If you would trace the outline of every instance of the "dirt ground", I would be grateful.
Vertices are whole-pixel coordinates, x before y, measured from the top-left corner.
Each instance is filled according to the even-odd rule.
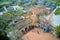
[[[44,32],[43,30],[38,28],[35,28],[29,32],[22,37],[23,39],[24,40],[58,40],[58,39],[49,33]]]

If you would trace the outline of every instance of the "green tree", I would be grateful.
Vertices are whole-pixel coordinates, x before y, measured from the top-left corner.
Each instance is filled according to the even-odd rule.
[[[0,40],[9,40],[9,38],[7,36],[6,32],[5,32],[2,30],[0,30]]]
[[[60,1],[59,1],[55,3],[57,4],[56,5],[60,6]]]
[[[36,1],[37,0],[32,0],[32,3],[30,4],[35,5],[37,4]]]
[[[60,8],[58,8],[55,12],[56,15],[60,15]]]
[[[0,17],[0,29],[6,30],[4,29],[9,26],[7,25],[11,22],[9,21],[13,21],[12,20],[13,15],[9,13],[4,13],[2,17]]]
[[[54,31],[56,33],[54,34],[60,35],[60,25],[56,27]]]

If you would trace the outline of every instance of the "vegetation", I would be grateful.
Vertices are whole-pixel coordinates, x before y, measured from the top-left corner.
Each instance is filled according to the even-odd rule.
[[[0,16],[0,29],[1,31],[0,31],[0,40],[9,40],[9,38],[7,37],[7,34],[8,32],[5,33],[4,31],[10,31],[10,30],[12,31],[11,28],[13,28],[12,26],[9,27],[8,25],[9,25],[9,24],[12,20],[14,16],[18,16],[18,15],[20,16],[23,15],[23,11],[8,12],[3,14],[2,16]],[[11,28],[10,27],[11,27]]]
[[[24,14],[23,11],[16,11],[14,12],[8,12],[3,14],[1,18],[0,16],[0,29],[1,29],[5,30],[6,28],[7,26],[8,28],[8,25],[12,20],[15,16],[22,16]]]
[[[60,6],[60,1],[58,1],[57,0],[56,5]]]
[[[59,0],[47,0],[46,1],[55,3]]]
[[[60,35],[60,25],[56,27],[54,31],[56,33],[54,34]]]
[[[32,0],[32,4],[31,2],[32,5],[37,5],[36,0]]]
[[[10,4],[10,2],[0,2],[0,7],[6,6],[7,8]]]
[[[0,31],[0,40],[10,40],[7,36],[6,32],[5,32],[1,30]]]
[[[1,18],[0,16],[0,29],[6,30],[4,29],[8,26],[9,22],[13,19],[12,18],[13,15],[9,13],[5,13]]]
[[[23,6],[24,4],[24,2],[19,2],[17,3],[19,6]]]
[[[9,40],[8,36],[7,38],[7,33],[4,31],[11,31],[13,27],[13,24],[12,26],[8,26],[9,24],[15,16],[20,16],[24,15],[24,12],[21,10],[17,10],[19,11],[15,11],[4,13],[0,18],[0,40]],[[11,3],[12,1],[12,4],[16,4],[20,6],[24,6],[24,8],[28,8],[30,7],[25,7],[24,4],[24,2],[17,2],[17,0],[0,0],[0,7],[6,6],[7,8]],[[54,31],[56,33],[54,34],[60,35],[60,25],[56,27]],[[51,2],[52,2],[56,4],[56,5],[60,5],[60,1],[58,0],[52,0],[54,1],[50,0],[48,1]],[[32,0],[31,5],[36,5],[36,3],[37,5],[36,0]],[[58,10],[54,13],[57,15],[60,15],[60,9],[56,9]],[[28,19],[27,22],[28,24],[33,21],[30,19]],[[49,0],[45,0],[47,1]],[[28,21],[29,21],[29,22],[28,23]],[[13,37],[13,34],[12,35]]]
[[[25,13],[21,10],[18,11],[8,12],[14,15],[15,16],[21,16]]]
[[[56,15],[60,15],[60,8],[58,9],[57,9],[55,13]]]

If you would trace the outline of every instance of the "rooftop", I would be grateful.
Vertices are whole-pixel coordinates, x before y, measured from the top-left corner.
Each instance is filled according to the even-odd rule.
[[[53,18],[52,23],[55,28],[57,26],[60,25],[60,21],[59,23],[60,19],[60,15],[54,15]]]
[[[34,6],[30,9],[30,13],[31,12],[35,14],[38,14],[43,15],[50,14],[51,13],[51,9],[49,9],[46,7],[42,5],[36,5]]]

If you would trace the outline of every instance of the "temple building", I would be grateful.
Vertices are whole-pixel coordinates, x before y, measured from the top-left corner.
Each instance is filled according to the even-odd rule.
[[[38,27],[38,28],[42,28],[46,33],[48,31],[50,26],[49,23],[50,22],[52,21],[50,20],[52,15],[51,11],[52,13],[51,9],[46,7],[42,5],[38,5],[31,7],[28,13],[22,16],[24,17],[19,21],[15,23],[15,25],[16,31],[15,29],[16,36],[19,36],[17,37],[21,36],[27,32],[35,27],[39,26]],[[15,19],[13,20],[17,20],[17,18],[20,19],[22,17],[18,17]],[[48,16],[49,16],[49,17],[48,18]],[[22,35],[19,35],[20,34]]]

